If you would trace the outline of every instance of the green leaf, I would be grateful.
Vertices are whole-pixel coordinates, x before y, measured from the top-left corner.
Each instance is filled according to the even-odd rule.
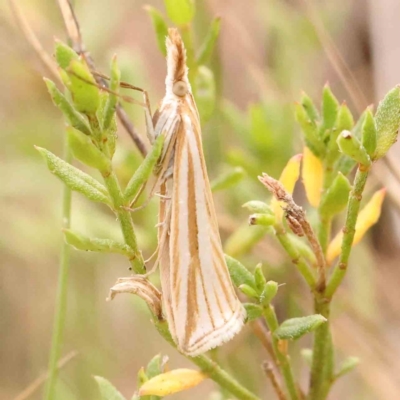
[[[156,33],[157,43],[160,50],[163,55],[166,56],[166,50],[165,41],[168,34],[168,27],[166,23],[163,15],[155,8],[147,4],[144,8],[148,13],[152,21],[152,23]]]
[[[371,109],[367,109],[365,114],[365,118],[364,122],[362,126],[362,143],[368,154],[372,157],[376,149],[377,143],[377,133],[375,121],[372,113]]]
[[[284,321],[274,333],[275,337],[280,340],[295,340],[300,338],[305,334],[310,332],[314,330],[322,324],[328,320],[320,314],[314,314],[316,315],[305,316],[307,317],[294,318]]]
[[[321,200],[320,207],[320,213],[325,216],[329,218],[341,212],[346,206],[348,201],[348,197],[351,189],[351,185],[349,181],[342,173],[338,172],[336,177],[324,195]]]
[[[86,237],[71,230],[64,230],[65,240],[68,244],[74,247],[79,250],[86,251],[92,251],[106,253],[112,253],[121,254],[126,256],[130,258],[134,256],[134,252],[129,246],[124,243],[117,242],[109,239],[91,238]]]
[[[206,36],[203,43],[200,47],[196,61],[196,65],[202,65],[207,63],[210,59],[214,49],[220,31],[221,19],[218,17],[213,20]]]
[[[235,167],[229,171],[213,180],[211,183],[211,190],[214,192],[221,190],[227,189],[234,186],[242,180],[246,174],[242,167]]]
[[[256,304],[252,303],[244,303],[243,305],[246,311],[247,319],[248,322],[253,321],[261,317],[262,315],[263,310],[262,307]]]
[[[95,179],[69,164],[56,156],[44,148],[34,146],[40,152],[47,164],[49,170],[66,184],[70,189],[78,192],[86,196],[90,200],[104,203],[111,206],[111,202],[108,196],[107,189]]]
[[[193,88],[197,106],[202,120],[207,121],[210,119],[215,109],[216,101],[216,88],[214,76],[213,72],[208,68],[202,65],[198,67],[197,72],[195,76]]]
[[[302,130],[307,147],[312,151],[314,155],[320,158],[324,157],[325,151],[325,147],[318,133],[318,129],[315,121],[311,120],[303,106],[300,104],[295,104],[295,113],[296,119],[300,126]]]
[[[307,114],[309,119],[316,122],[318,121],[320,117],[318,112],[313,102],[309,96],[304,92],[303,91],[302,96],[300,102]]]
[[[255,267],[254,274],[255,283],[256,287],[259,292],[263,292],[265,289],[267,282],[263,272],[262,265],[261,263]]]
[[[95,81],[87,65],[80,61],[76,60],[72,60],[66,71],[68,76],[68,80],[63,78],[64,83],[71,93],[75,107],[80,112],[89,115],[94,115],[99,105],[100,99],[99,90]]]
[[[396,142],[400,123],[400,87],[396,86],[395,88],[388,92],[384,99],[379,104],[375,117],[377,133],[377,141],[376,150],[372,160],[377,160],[385,155],[392,145]]]
[[[163,369],[164,364],[165,366],[165,361],[164,357],[162,357],[160,353],[151,359],[147,366],[146,371],[146,376],[150,379],[164,372]]]
[[[71,61],[76,60],[76,61],[80,60],[78,55],[73,49],[62,42],[56,39],[55,44],[55,56],[54,54],[57,64],[63,69],[65,69],[70,65]]]
[[[333,128],[337,118],[338,112],[339,104],[336,98],[333,94],[328,84],[326,84],[323,89],[322,102],[322,125],[320,131],[321,135],[324,135],[325,131]]]
[[[70,125],[87,135],[91,135],[91,130],[89,125],[87,121],[84,116],[77,112],[69,101],[65,97],[60,90],[58,90],[54,82],[44,77],[45,82],[54,104],[60,109],[66,118]]]
[[[365,149],[362,145],[358,138],[349,131],[344,130],[338,137],[337,143],[341,152],[354,160],[362,165],[366,165],[366,166],[370,165],[371,161]]]
[[[110,159],[104,155],[92,141],[92,139],[88,136],[83,134],[83,133],[72,127],[67,127],[68,142],[73,154],[76,159],[89,166],[97,169],[103,172],[109,171],[111,163]]]
[[[125,400],[125,398],[108,380],[102,377],[98,376],[93,376],[96,381],[98,385],[101,395],[101,400]]]
[[[358,365],[360,361],[359,358],[355,357],[349,357],[345,359],[339,368],[339,371],[336,373],[335,378],[336,379],[350,372]]]
[[[250,286],[246,284],[243,284],[239,286],[238,289],[247,296],[258,300],[259,299],[259,295],[255,289]]]
[[[167,12],[169,18],[177,25],[183,25],[187,24],[191,22],[194,16],[195,10],[195,5],[194,0],[164,0],[164,2]]]
[[[250,201],[242,205],[242,207],[247,209],[251,212],[253,213],[272,214],[273,216],[273,211],[267,203],[261,201],[253,200],[255,201]]]
[[[255,281],[253,276],[249,270],[242,264],[237,260],[232,257],[225,255],[225,259],[227,264],[230,276],[235,286],[238,287],[244,284],[253,288],[255,288]]]
[[[164,140],[165,139],[164,135],[160,135],[155,141],[151,150],[146,156],[128,183],[124,193],[124,199],[126,204],[130,204],[135,198],[144,184],[146,183],[154,169],[155,166],[160,157],[163,148]]]
[[[116,93],[120,92],[119,91],[120,81],[121,74],[117,64],[117,60],[115,55],[112,60],[111,67],[110,88],[113,93],[108,94],[106,103],[103,112],[102,126],[103,130],[107,130],[110,126],[114,117],[118,101],[118,97]]]
[[[260,297],[260,301],[263,305],[267,305],[270,304],[273,299],[276,295],[278,290],[278,283],[274,281],[268,281],[265,286],[265,288],[263,292]]]
[[[276,222],[276,218],[273,214],[269,214],[256,213],[249,216],[249,225],[270,226],[274,225]]]

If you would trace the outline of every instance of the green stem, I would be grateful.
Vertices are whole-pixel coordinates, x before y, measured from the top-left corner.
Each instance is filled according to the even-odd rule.
[[[331,218],[329,218],[320,214],[319,216],[318,237],[323,253],[326,255],[327,248],[330,241],[331,223]]]
[[[299,393],[294,378],[292,369],[290,363],[289,355],[282,352],[279,347],[279,340],[274,337],[274,332],[279,326],[279,325],[273,305],[268,305],[263,307],[263,313],[268,327],[271,332],[272,340],[272,344],[275,355],[278,361],[278,366],[280,370],[288,392],[291,400],[299,400]]]
[[[304,278],[309,286],[313,290],[316,284],[315,278],[311,269],[308,264],[298,250],[291,240],[289,236],[285,231],[283,227],[278,225],[279,226],[275,226],[275,230],[276,236],[279,241],[292,260],[293,264],[295,264],[300,273]]]
[[[228,373],[224,370],[214,361],[203,355],[195,357],[186,357],[195,364],[214,381],[229,392],[236,398],[240,400],[260,400],[260,398],[244,387]],[[155,319],[154,322],[156,327],[159,332],[172,346],[176,348],[176,346],[170,334],[166,321],[159,321]]]
[[[102,175],[103,177],[113,203],[114,207],[126,244],[131,247],[135,256],[130,261],[133,269],[135,273],[141,274],[145,273],[145,267],[142,255],[138,248],[136,236],[130,211],[124,209],[124,199],[116,176],[112,170],[110,173]]]
[[[63,239],[61,248],[59,273],[57,291],[57,295],[51,343],[50,357],[49,361],[48,372],[49,376],[46,385],[44,399],[51,400],[55,398],[55,391],[58,369],[57,364],[60,357],[61,353],[65,323],[67,304],[67,300],[68,280],[70,264],[70,247]],[[63,192],[62,215],[62,229],[70,229],[71,203],[71,190],[64,184]],[[64,160],[70,164],[72,157],[71,152],[68,145],[67,140],[65,140]]]
[[[343,238],[341,248],[341,254],[338,262],[334,269],[327,286],[325,293],[326,298],[331,298],[344,278],[346,273],[355,233],[355,229],[363,191],[364,190],[369,170],[367,169],[358,168],[354,181],[353,187],[348,201],[347,214],[344,228],[343,229]]]

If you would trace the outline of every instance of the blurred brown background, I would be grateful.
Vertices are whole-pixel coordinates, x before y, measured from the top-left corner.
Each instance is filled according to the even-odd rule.
[[[291,106],[303,89],[318,102],[323,85],[327,80],[340,101],[346,99],[355,116],[370,103],[377,103],[387,91],[400,81],[400,0],[343,0],[339,1],[265,0],[199,0],[194,25],[196,43],[200,43],[213,16],[222,16],[222,31],[211,66],[217,78],[219,106],[212,119],[203,126],[206,156],[211,178],[248,158],[248,177],[235,188],[215,195],[223,238],[227,239],[235,228],[246,223],[246,212],[239,206],[246,201],[268,197],[257,183],[255,174],[264,171],[277,175],[289,156],[301,151],[301,143]],[[56,291],[61,230],[61,183],[48,173],[33,145],[40,145],[61,156],[64,124],[61,114],[52,104],[42,80],[48,73],[15,24],[7,3],[0,3],[0,160],[0,252],[1,258],[0,325],[0,399],[13,399],[47,368]],[[368,191],[384,185],[390,188],[382,219],[363,243],[355,248],[349,273],[333,308],[333,325],[339,361],[349,354],[360,357],[361,365],[335,386],[330,399],[400,399],[400,304],[399,235],[399,183],[384,161],[379,161]],[[152,326],[146,306],[132,296],[121,296],[109,304],[105,302],[109,288],[118,277],[128,275],[127,264],[121,257],[73,251],[69,285],[68,312],[63,354],[75,350],[80,353],[61,370],[57,399],[98,399],[97,389],[91,375],[101,375],[110,380],[129,398],[136,389],[136,372],[159,352],[170,355],[170,366],[174,368],[190,365],[161,339]],[[163,93],[165,63],[157,47],[154,31],[142,5],[150,4],[164,12],[163,1],[76,0],[76,10],[85,42],[100,70],[107,71],[110,57],[117,53],[124,80],[148,89],[153,103],[157,104]],[[274,241],[266,238],[253,250],[238,257],[248,266],[263,261],[269,278],[285,284],[275,302],[280,318],[313,312],[308,290]],[[271,399],[269,384],[262,374],[260,364],[267,356],[248,328],[218,353],[221,363],[249,387]],[[47,51],[51,54],[53,36],[65,40],[63,23],[55,0],[25,0],[18,3]],[[102,208],[74,193],[72,227],[87,235],[119,238],[120,232],[114,217]],[[251,151],[258,145],[227,118],[227,108],[236,106],[238,119],[252,131],[251,111],[258,106],[264,111],[274,151],[259,153]],[[141,246],[147,256],[155,249],[157,201],[153,201],[146,211],[134,216]],[[120,129],[116,163],[125,182],[141,159],[126,132]],[[308,370],[298,354],[301,347],[310,346],[309,337],[292,346],[297,373],[305,386]],[[175,395],[176,399],[206,399],[215,386],[208,381],[190,392]],[[144,133],[142,110],[130,105],[126,108],[140,132]],[[394,167],[399,164],[396,145],[389,153]],[[39,390],[30,399],[42,398]]]

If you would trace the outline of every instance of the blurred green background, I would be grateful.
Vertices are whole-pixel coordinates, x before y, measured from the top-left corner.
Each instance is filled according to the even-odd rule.
[[[258,262],[263,262],[268,278],[284,283],[275,302],[280,319],[312,312],[311,298],[306,287],[273,238],[265,237],[254,246],[236,249],[234,233],[239,229],[242,242],[248,233],[246,211],[240,206],[248,200],[269,198],[255,177],[264,170],[276,178],[290,156],[303,150],[292,106],[304,89],[314,100],[319,101],[323,85],[327,80],[339,100],[346,100],[356,116],[368,104],[375,103],[400,80],[400,49],[398,45],[400,1],[369,2],[365,0],[336,1],[266,0],[238,1],[209,0],[196,2],[196,15],[193,23],[194,41],[198,48],[214,16],[222,17],[221,34],[210,65],[216,77],[217,105],[210,118],[203,122],[203,140],[211,180],[239,165],[247,174],[238,186],[214,194],[222,237],[231,253],[251,268]],[[0,347],[0,399],[14,399],[47,368],[57,283],[59,251],[63,239],[60,228],[62,184],[49,173],[33,145],[40,145],[61,156],[64,133],[64,122],[60,113],[53,105],[41,77],[50,76],[19,30],[5,1],[0,6],[0,110],[1,126],[0,221],[1,286]],[[338,360],[348,355],[360,356],[361,366],[335,386],[330,399],[394,399],[400,397],[400,341],[400,304],[398,292],[399,220],[398,182],[382,160],[376,167],[370,190],[385,185],[390,190],[381,221],[363,243],[355,248],[349,273],[333,307],[333,328]],[[150,322],[150,314],[142,302],[132,296],[120,296],[110,303],[105,302],[109,289],[119,277],[129,275],[128,264],[122,257],[72,251],[67,321],[63,354],[76,350],[79,354],[61,370],[56,399],[97,399],[98,393],[92,375],[105,376],[129,398],[136,388],[136,372],[157,353],[168,354],[171,368],[189,366],[188,362],[161,339]],[[110,57],[117,53],[123,80],[147,89],[154,108],[163,96],[165,67],[150,20],[142,6],[149,4],[164,12],[163,1],[84,0],[75,2],[85,44],[95,60],[98,69],[107,73]],[[268,357],[250,329],[246,328],[237,338],[216,352],[215,357],[242,382],[266,398],[273,395],[259,365]],[[27,0],[18,2],[29,22],[48,52],[52,53],[54,36],[65,41],[63,22],[55,0]],[[73,194],[72,228],[89,236],[120,238],[121,233],[113,215],[104,208]],[[134,215],[140,246],[147,258],[156,248],[157,199],[144,210]],[[116,166],[123,183],[127,181],[142,159],[126,132],[119,127]],[[291,347],[297,375],[303,385],[307,384],[308,368],[299,355],[300,348],[310,346],[310,338],[306,337]],[[175,395],[176,399],[205,399],[216,387],[208,381],[191,391]],[[144,136],[143,112],[138,106],[125,105],[138,131]],[[305,205],[302,186],[297,184],[296,199]],[[389,154],[396,169],[396,145]],[[42,398],[40,389],[28,398]]]

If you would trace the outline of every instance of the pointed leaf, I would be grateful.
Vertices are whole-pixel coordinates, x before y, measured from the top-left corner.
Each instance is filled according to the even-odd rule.
[[[278,290],[278,283],[274,281],[268,281],[265,286],[265,288],[263,292],[260,296],[260,302],[264,305],[269,305],[273,299],[276,295]]]
[[[54,54],[57,64],[63,69],[65,69],[70,65],[71,61],[75,60],[78,61],[79,57],[77,53],[70,47],[62,42],[56,39],[55,44],[55,54]]]
[[[150,362],[148,364],[146,368],[146,374],[149,379],[150,379],[164,372],[164,368],[168,360],[168,356],[161,356],[161,354],[157,354],[159,355],[154,356]]]
[[[121,73],[118,67],[117,60],[115,56],[114,56],[111,63],[110,89],[113,93],[108,94],[106,103],[103,112],[102,120],[101,121],[103,130],[107,130],[111,124],[116,111],[116,107],[118,102],[118,98],[117,94],[119,91]]]
[[[256,287],[257,289],[260,293],[264,291],[267,283],[266,279],[263,272],[262,265],[263,264],[258,264],[255,269],[254,272],[254,276]]]
[[[391,90],[379,104],[375,117],[377,133],[377,141],[376,150],[373,159],[375,160],[383,157],[394,143],[396,142],[400,123],[400,87],[398,86]]]
[[[168,35],[168,27],[163,15],[159,12],[156,8],[149,5],[144,6],[144,8],[148,13],[152,21],[153,26],[156,34],[157,42],[159,49],[164,56],[166,56],[166,52],[165,39]]]
[[[243,305],[246,311],[247,319],[248,322],[254,321],[262,316],[263,310],[261,306],[253,303],[244,303]]]
[[[339,172],[331,185],[324,195],[321,202],[320,209],[320,213],[325,216],[329,218],[341,212],[346,206],[348,201],[348,197],[351,189],[351,185],[348,179],[343,175]]]
[[[124,255],[128,257],[133,257],[134,253],[130,247],[124,243],[118,242],[108,239],[93,238],[89,238],[71,230],[64,230],[65,239],[67,243],[79,250],[86,251],[91,251],[107,253],[113,253],[120,254]]]
[[[219,35],[221,19],[218,17],[213,20],[206,36],[203,43],[200,47],[196,61],[197,65],[202,65],[207,63],[211,57],[218,37]]]
[[[194,16],[195,12],[195,5],[194,0],[164,0],[164,2],[167,12],[169,18],[177,25],[182,25],[187,24],[191,22]]]
[[[334,125],[337,118],[339,104],[336,98],[333,94],[328,84],[326,84],[323,90],[322,111],[322,124],[320,132],[324,136],[325,131],[329,129],[333,128]]]
[[[98,385],[101,395],[101,400],[125,400],[125,398],[108,380],[102,377],[98,376],[93,376],[96,381]]]
[[[367,109],[364,122],[362,126],[362,143],[368,154],[368,155],[372,157],[376,149],[377,143],[377,133],[375,121],[371,110]]]
[[[144,383],[139,390],[139,396],[150,395],[165,396],[185,390],[196,386],[204,380],[208,378],[208,376],[199,371],[188,369],[177,369],[156,376]]]
[[[255,281],[253,276],[249,270],[242,264],[237,260],[232,257],[225,255],[225,260],[227,264],[230,276],[235,286],[238,287],[243,284],[246,284],[251,287],[255,288]]]
[[[47,164],[50,171],[59,178],[72,190],[79,192],[92,201],[101,202],[111,206],[111,202],[108,196],[107,191],[103,185],[102,185],[95,179],[57,157],[46,149],[34,146],[40,152]]]
[[[361,164],[366,166],[370,165],[371,161],[365,149],[362,145],[358,138],[349,131],[345,130],[338,136],[337,143],[341,152]]]
[[[294,318],[284,321],[274,333],[275,337],[280,340],[295,340],[300,338],[305,334],[310,332],[314,330],[319,326],[328,320],[320,314],[314,314],[316,315],[305,316],[307,317]]]
[[[320,117],[316,107],[310,97],[304,92],[303,91],[302,96],[300,102],[307,114],[309,119],[316,122],[320,119]]]

